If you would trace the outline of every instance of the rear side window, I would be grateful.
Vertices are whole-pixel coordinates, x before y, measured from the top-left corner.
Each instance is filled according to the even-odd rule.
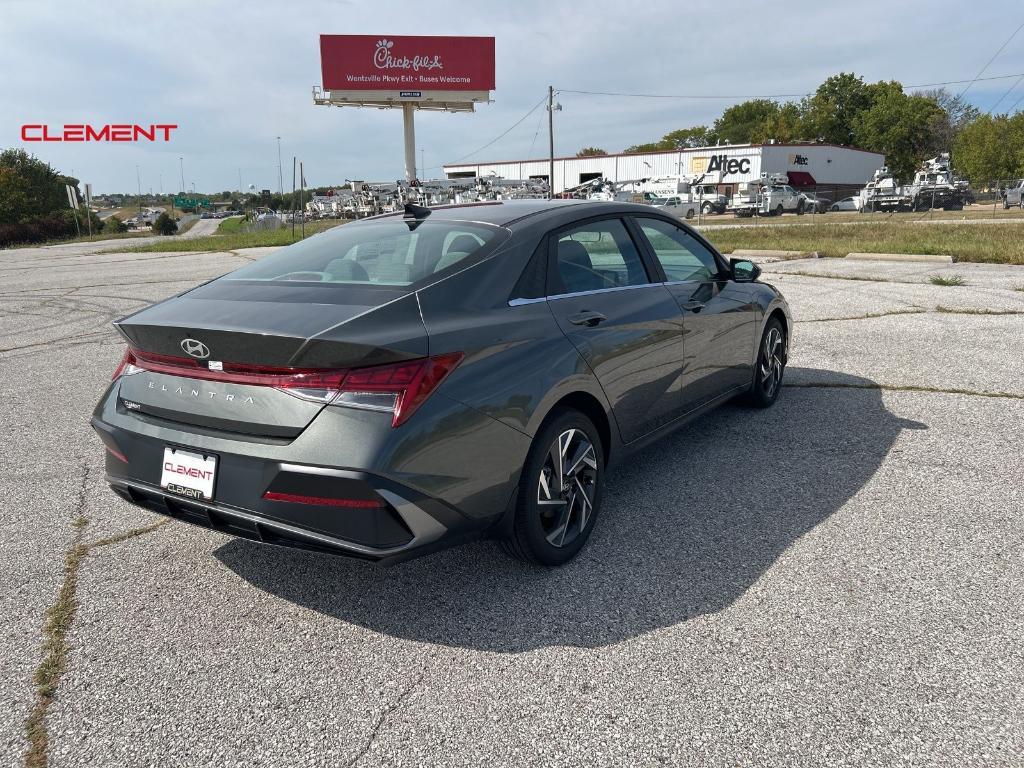
[[[221,280],[251,280],[280,282],[325,283],[345,285],[416,286],[428,283],[436,274],[478,255],[508,235],[506,230],[488,225],[443,221],[411,223],[397,218],[386,220],[346,225],[285,248],[260,261],[228,274]]]
[[[713,254],[695,238],[686,231],[660,219],[638,218],[637,222],[660,263],[668,281],[703,281],[715,279],[719,272],[719,265]]]
[[[555,295],[646,284],[649,280],[638,252],[622,221],[618,218],[590,223],[554,235],[555,261],[556,267],[554,271],[555,285],[549,289],[549,294]]]

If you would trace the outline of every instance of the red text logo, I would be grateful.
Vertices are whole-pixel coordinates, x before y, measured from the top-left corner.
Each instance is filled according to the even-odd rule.
[[[153,142],[160,141],[169,142],[172,131],[179,127],[175,124],[152,124],[148,125],[128,124],[111,124],[96,126],[88,124],[68,124],[58,127],[53,127],[42,124],[26,124],[21,126],[21,140],[27,142],[135,142],[143,140]]]

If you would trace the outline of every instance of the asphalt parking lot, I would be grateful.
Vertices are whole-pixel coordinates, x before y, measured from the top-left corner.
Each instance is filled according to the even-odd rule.
[[[587,550],[569,566],[552,572],[523,567],[484,541],[391,568],[257,545],[177,523],[150,528],[161,519],[118,500],[103,484],[102,448],[86,422],[123,350],[111,319],[257,258],[261,252],[97,255],[91,246],[0,251],[0,444],[5,465],[0,544],[0,765],[16,765],[44,737],[51,766],[602,765],[1021,765],[1024,753],[1024,451],[1024,268],[806,260],[766,265],[766,277],[786,293],[797,321],[787,384],[775,408],[763,412],[728,406],[641,454],[609,477],[602,518]],[[43,725],[34,674],[54,650],[43,631],[48,607],[68,605],[69,594],[77,605]],[[926,277],[947,271],[964,276],[964,287],[931,286]],[[64,563],[70,553],[82,555],[70,584]]]

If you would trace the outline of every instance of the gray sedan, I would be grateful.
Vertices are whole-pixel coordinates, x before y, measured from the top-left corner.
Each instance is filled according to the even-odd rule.
[[[727,260],[686,224],[649,206],[603,202],[522,200],[426,209],[414,206],[322,233],[114,323],[127,342],[124,358],[95,410],[92,423],[106,448],[106,480],[122,498],[174,518],[254,540],[380,561],[406,558],[476,536],[495,536],[515,556],[536,564],[559,565],[580,552],[598,519],[607,468],[710,409],[736,397],[765,408],[778,398],[793,328],[785,300],[750,261]]]

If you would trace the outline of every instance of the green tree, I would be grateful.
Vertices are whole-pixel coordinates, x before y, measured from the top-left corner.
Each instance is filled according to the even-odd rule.
[[[933,131],[937,145],[937,151],[951,151],[956,142],[959,135],[966,127],[978,119],[982,112],[959,96],[954,95],[943,87],[935,90],[924,91],[919,94],[934,101],[943,111],[933,127]]]
[[[685,148],[697,148],[709,146],[717,142],[713,131],[703,124],[670,132],[664,135],[659,143],[660,148],[667,149],[673,149],[681,146]]]
[[[600,148],[587,146],[581,149],[576,153],[576,157],[584,157],[605,156],[608,154],[606,150]]]
[[[983,115],[967,125],[960,131],[953,145],[952,158],[958,171],[978,186],[986,185],[993,181],[1001,181],[1024,176],[1024,113],[1018,113],[1012,117],[1001,115],[995,116]]]
[[[153,224],[153,230],[161,235],[171,235],[178,231],[178,226],[174,219],[169,216],[166,212],[161,212]]]
[[[118,217],[112,215],[105,220],[103,224],[103,231],[106,233],[111,233],[113,234],[125,232],[129,229]]]
[[[820,139],[825,142],[841,145],[849,145],[854,143],[855,130],[854,126],[861,113],[872,106],[874,98],[871,86],[867,85],[862,78],[852,73],[841,73],[825,80],[804,104],[804,137],[810,139]]]
[[[626,153],[633,153],[654,152],[662,149],[659,142],[650,142],[642,144],[632,145],[623,150]]]
[[[755,99],[742,102],[727,108],[715,122],[713,131],[720,141],[726,141],[730,143],[748,143],[754,141],[756,136],[763,135],[766,124],[778,117],[781,108],[778,103],[767,99]]]
[[[764,143],[773,139],[780,142],[791,142],[807,138],[803,128],[803,113],[800,105],[792,101],[778,105],[778,109],[774,114],[770,114],[752,128],[750,135],[750,141],[757,143]]]
[[[0,223],[15,223],[69,208],[64,184],[72,184],[77,190],[78,180],[58,174],[46,163],[20,149],[11,149],[0,152]]]
[[[920,162],[935,152],[936,144],[934,127],[943,112],[933,99],[917,95],[906,95],[898,83],[877,83],[872,85],[872,105],[857,116],[853,124],[853,142],[856,146],[884,153],[886,157],[886,164],[897,178],[905,180],[910,178]]]

